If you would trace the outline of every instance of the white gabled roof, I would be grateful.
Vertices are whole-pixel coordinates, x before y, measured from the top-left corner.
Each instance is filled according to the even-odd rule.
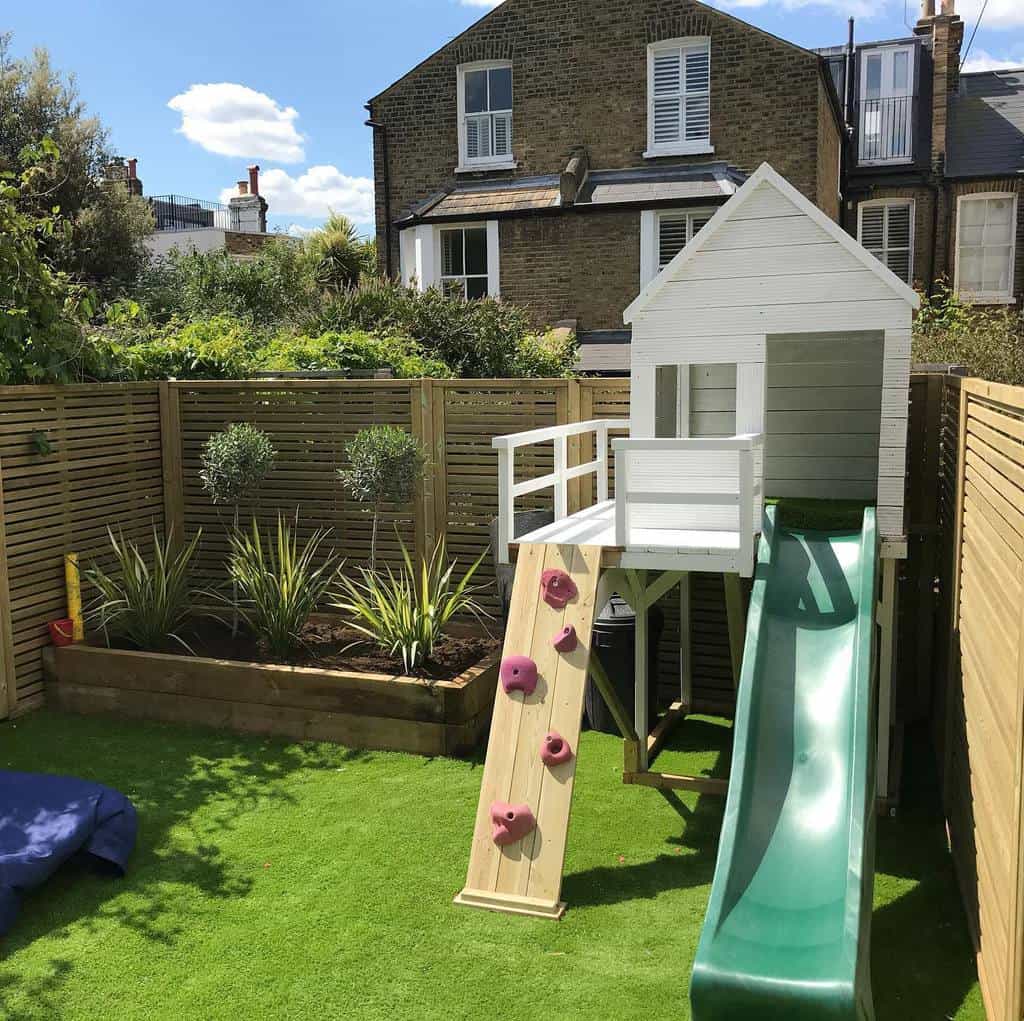
[[[625,310],[623,317],[625,323],[632,323],[636,315],[643,312],[669,281],[678,278],[680,270],[698,254],[762,184],[772,186],[864,266],[871,271],[899,298],[904,299],[914,310],[920,306],[920,296],[769,165],[766,161],[725,204],[721,206],[711,219]]]

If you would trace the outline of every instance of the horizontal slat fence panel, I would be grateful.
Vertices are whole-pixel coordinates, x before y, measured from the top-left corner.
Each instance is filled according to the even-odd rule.
[[[256,494],[240,508],[240,520],[246,524],[256,517],[264,531],[276,522],[279,511],[298,523],[297,534],[302,542],[319,529],[330,530],[321,552],[336,551],[352,569],[368,563],[373,513],[349,495],[339,481],[337,470],[347,468],[346,446],[359,431],[373,425],[392,424],[412,433],[414,394],[418,405],[418,381],[367,382],[346,380],[311,384],[298,382],[180,383],[170,386],[180,425],[181,493],[185,536],[192,537],[200,528],[204,531],[199,554],[199,581],[208,584],[223,584],[223,563],[228,548],[225,530],[232,520],[232,508],[213,506],[200,481],[201,451],[209,437],[233,423],[248,422],[267,432],[277,452],[272,469]],[[411,505],[382,507],[378,537],[378,562],[398,566],[401,541],[412,551],[415,544],[414,511]]]
[[[108,527],[150,550],[154,528],[162,536],[164,526],[159,384],[121,384],[50,387],[0,387],[0,464],[2,468],[5,571],[9,618],[3,653],[9,684],[8,709],[17,714],[42,704],[41,650],[49,641],[47,622],[66,616],[64,552],[77,551],[83,568],[92,563],[110,567]],[[86,584],[83,594],[87,604],[91,594]]]
[[[950,377],[944,381],[934,416],[937,434],[936,529],[943,545],[937,560],[937,666],[936,735],[941,754],[944,801],[950,842],[977,957],[979,979],[988,1015],[994,1021],[1020,1021],[1024,1007],[1024,684],[1024,389]],[[928,492],[922,494],[918,514],[927,514]]]

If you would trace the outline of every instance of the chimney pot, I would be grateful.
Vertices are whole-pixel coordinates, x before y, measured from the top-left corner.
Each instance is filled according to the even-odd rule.
[[[131,158],[127,160],[128,178],[133,180],[137,178],[137,158]]]
[[[244,196],[248,194],[248,182],[244,180],[240,180],[237,182],[238,192],[239,196]]]
[[[929,19],[935,17],[935,0],[922,0],[921,15],[921,19]]]
[[[955,0],[941,0],[941,12],[943,16],[955,16]]]
[[[253,195],[259,195],[259,173],[260,169],[259,165],[252,165],[248,167],[249,181],[249,193]]]

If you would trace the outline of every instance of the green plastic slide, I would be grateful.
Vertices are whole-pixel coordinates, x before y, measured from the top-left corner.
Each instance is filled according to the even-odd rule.
[[[732,772],[711,897],[697,953],[690,991],[693,1021],[874,1019],[868,959],[873,881],[874,793],[873,610],[876,599],[877,538],[874,509],[865,509],[861,532],[819,532],[788,529],[776,523],[776,508],[767,509],[749,611],[735,728]]]

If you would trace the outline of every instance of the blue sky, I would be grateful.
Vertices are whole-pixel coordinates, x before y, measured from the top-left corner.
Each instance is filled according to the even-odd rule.
[[[215,200],[242,177],[249,162],[259,162],[274,228],[309,227],[321,221],[329,208],[347,213],[366,231],[372,222],[370,130],[363,126],[365,101],[494,6],[487,0],[295,0],[285,4],[250,0],[180,0],[172,6],[107,0],[51,0],[7,6],[0,27],[14,30],[14,52],[25,55],[35,46],[47,46],[57,67],[76,73],[83,99],[110,129],[114,148],[124,156],[136,156],[147,194],[173,193]],[[715,5],[780,36],[810,47],[842,43],[846,36],[846,17],[856,16],[858,39],[900,37],[918,16],[917,0],[868,0],[715,0]],[[1024,0],[990,0],[968,60],[971,68],[1024,65]],[[984,0],[956,0],[970,36]]]

